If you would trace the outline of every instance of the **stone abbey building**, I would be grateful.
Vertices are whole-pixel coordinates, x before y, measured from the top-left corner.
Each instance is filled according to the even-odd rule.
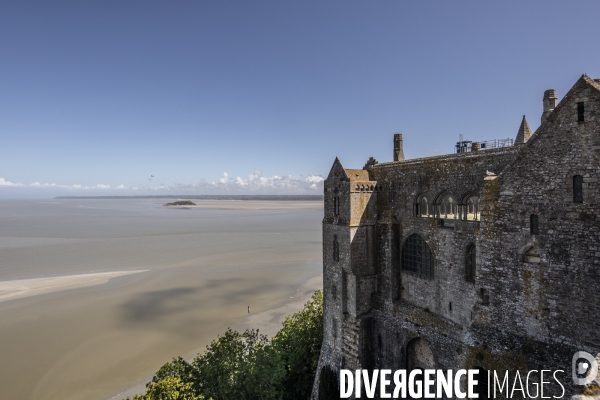
[[[363,169],[345,169],[337,158],[325,182],[323,236],[325,315],[324,339],[312,398],[318,399],[319,374],[326,365],[338,372],[343,369],[472,369],[504,371],[566,370],[560,377],[566,391],[564,399],[585,389],[574,385],[571,376],[571,359],[576,351],[600,354],[600,119],[600,82],[583,75],[558,104],[555,90],[544,92],[542,124],[533,134],[524,116],[513,145],[484,149],[480,143],[462,143],[455,154],[408,160],[404,159],[402,134],[394,135],[393,162],[378,163],[371,158]],[[554,383],[544,396],[561,396],[561,388]]]

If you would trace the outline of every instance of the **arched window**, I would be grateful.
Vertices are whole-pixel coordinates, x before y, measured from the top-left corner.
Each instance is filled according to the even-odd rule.
[[[439,203],[438,210],[440,218],[449,219],[456,219],[458,216],[458,204],[452,195],[446,194]]]
[[[467,248],[465,259],[465,263],[466,281],[471,282],[475,282],[476,266],[476,248],[475,244],[470,244]]]
[[[432,351],[427,344],[422,338],[415,338],[407,344],[406,355],[406,371],[420,370],[422,373],[415,376],[415,381],[423,385],[423,370],[430,369],[435,369],[436,366]],[[430,392],[435,392],[435,381],[427,390]]]
[[[402,248],[401,261],[402,270],[409,272],[428,279],[434,279],[434,261],[432,252],[428,245],[422,237],[417,234],[411,234],[405,241]]]
[[[431,206],[426,196],[422,195],[420,196],[419,196],[415,204],[415,216],[420,217],[433,217],[432,213],[433,211]]]
[[[337,235],[334,235],[333,248],[333,260],[337,262],[339,261],[339,243],[337,237]]]
[[[463,214],[463,219],[469,221],[475,221],[479,220],[479,198],[476,196],[471,196],[466,199],[464,207]]]
[[[573,199],[574,203],[583,203],[583,176],[579,175],[575,175],[574,177],[573,175]]]
[[[327,364],[321,370],[319,377],[319,399],[332,399],[338,397],[340,392],[339,385],[339,378],[337,372]]]
[[[530,234],[533,235],[538,235],[539,233],[539,220],[537,215],[536,214],[532,214],[530,217]]]

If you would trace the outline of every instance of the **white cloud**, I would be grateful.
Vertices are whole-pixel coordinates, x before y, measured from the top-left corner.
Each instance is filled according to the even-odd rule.
[[[92,187],[88,186],[84,186],[80,184],[66,185],[61,185],[54,183],[46,183],[34,182],[29,184],[19,183],[14,183],[9,181],[4,178],[0,178],[0,187],[5,187],[38,188],[47,188],[70,189],[109,189],[111,185],[106,185],[100,184]]]
[[[64,185],[53,183],[46,183],[34,182],[29,184],[15,183],[0,177],[0,187],[43,188],[48,188],[94,192],[100,191],[109,193],[116,190],[122,193],[127,192],[134,194],[141,194],[145,192],[152,192],[152,194],[166,193],[173,194],[181,193],[200,194],[320,194],[323,189],[324,178],[319,175],[310,175],[306,177],[289,175],[285,176],[274,175],[266,178],[261,170],[256,170],[245,178],[239,176],[232,180],[225,171],[217,182],[209,182],[202,180],[194,184],[174,184],[170,185],[149,183],[145,185],[128,187],[123,184],[112,186],[108,184],[98,184],[91,186],[85,186],[80,184]]]
[[[173,192],[219,193],[228,194],[260,193],[261,194],[318,194],[322,191],[324,178],[319,175],[310,175],[305,178],[298,176],[280,176],[276,175],[269,177],[263,176],[262,170],[256,170],[245,179],[239,176],[234,179],[229,179],[228,173],[224,173],[222,178],[217,182],[211,182],[201,181],[196,184],[191,184],[187,185],[177,184],[167,187],[163,186],[161,189]]]
[[[224,171],[223,176],[219,181],[221,184],[226,184],[228,181],[228,175],[226,171],[225,173]]]
[[[24,185],[19,183],[15,183],[8,181],[3,178],[0,178],[0,187],[15,187],[24,186]]]

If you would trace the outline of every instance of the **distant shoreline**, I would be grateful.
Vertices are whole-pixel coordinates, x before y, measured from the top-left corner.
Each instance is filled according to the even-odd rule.
[[[53,199],[187,199],[210,200],[250,200],[281,201],[322,201],[324,197],[321,195],[184,195],[180,196],[174,195],[161,195],[145,196],[141,195],[139,196],[58,196]]]

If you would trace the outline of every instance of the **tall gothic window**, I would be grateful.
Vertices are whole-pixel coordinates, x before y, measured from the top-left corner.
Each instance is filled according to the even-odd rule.
[[[476,266],[476,248],[475,244],[470,244],[467,248],[465,259],[466,280],[469,282],[475,282]]]
[[[412,273],[424,278],[430,279],[434,279],[434,259],[430,248],[423,238],[417,234],[411,234],[405,241],[402,248],[401,261],[402,270]]]
[[[339,196],[338,191],[339,190],[335,189],[334,194],[334,212],[335,216],[339,216]]]
[[[573,175],[573,199],[574,203],[583,203],[583,176],[579,175],[575,175],[574,177]]]
[[[337,235],[334,235],[333,248],[333,260],[337,262],[339,261],[339,243],[337,237]]]
[[[578,122],[583,122],[585,121],[584,116],[584,103],[582,102],[581,102],[577,103]]]
[[[530,217],[530,234],[533,235],[538,235],[539,233],[539,219],[537,215],[536,214],[532,214]]]

